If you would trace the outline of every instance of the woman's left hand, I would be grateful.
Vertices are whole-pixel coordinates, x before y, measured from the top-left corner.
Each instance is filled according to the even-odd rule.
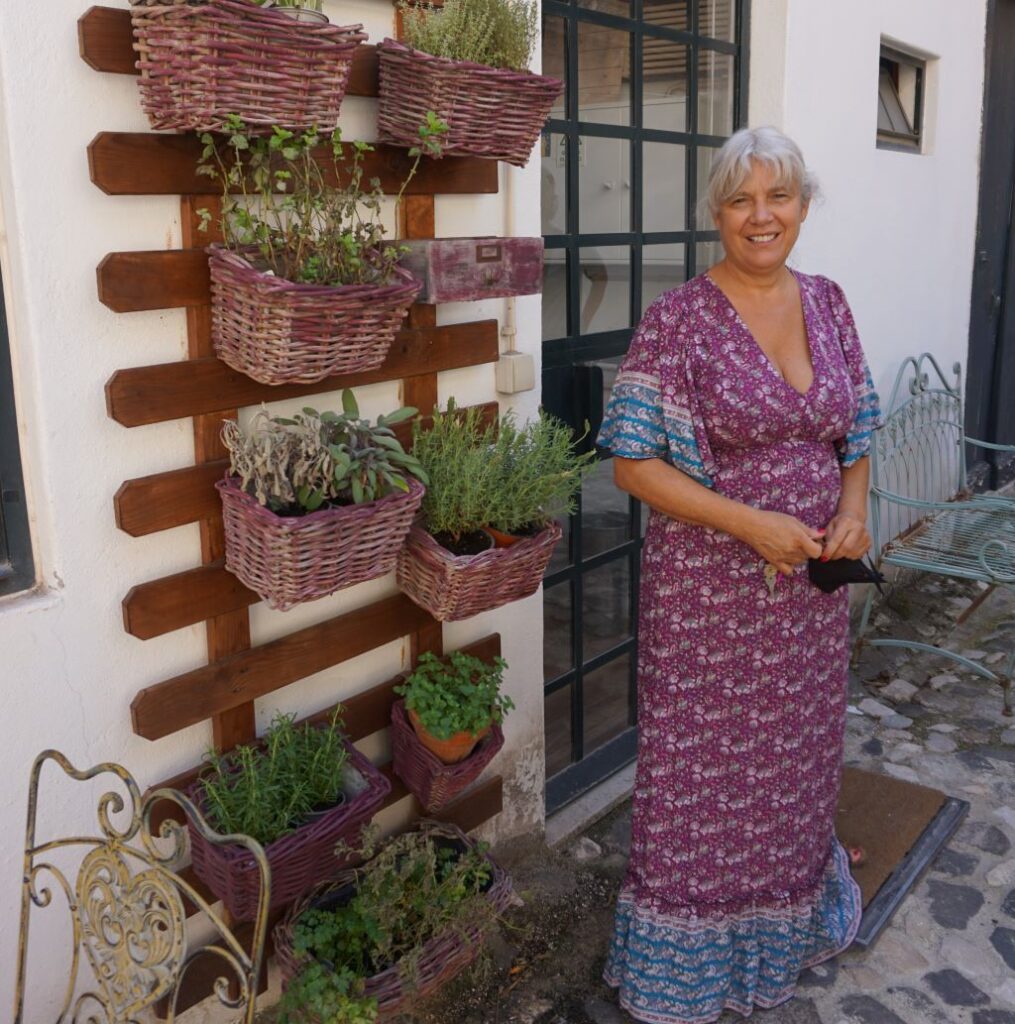
[[[866,554],[871,545],[871,538],[862,519],[848,513],[838,513],[828,524],[826,528],[824,550],[820,560],[826,561],[842,558],[859,558]]]

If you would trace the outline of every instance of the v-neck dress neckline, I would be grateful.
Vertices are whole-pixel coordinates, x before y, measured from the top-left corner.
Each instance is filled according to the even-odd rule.
[[[801,392],[788,381],[762,347],[728,295],[707,271],[702,275],[713,289],[720,295],[727,308],[731,311],[736,322],[772,375],[776,378],[793,394],[802,400],[808,400],[818,383],[818,371],[812,339],[812,333],[804,294],[805,284],[799,275],[790,268],[787,268],[796,282],[804,327],[805,340],[812,370],[812,379],[806,391]]]

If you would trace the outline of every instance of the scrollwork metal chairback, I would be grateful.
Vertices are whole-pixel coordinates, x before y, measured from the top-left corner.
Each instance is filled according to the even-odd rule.
[[[25,1014],[29,929],[32,907],[49,908],[56,888],[64,896],[71,921],[72,943],[69,972],[57,1024],[132,1024],[143,1010],[165,998],[168,1022],[175,1020],[181,981],[196,958],[209,955],[221,958],[223,974],[215,981],[214,994],[225,1007],[243,1010],[243,1024],[252,1023],[267,923],[271,872],[261,845],[247,836],[219,834],[210,828],[190,799],[174,789],[158,789],[143,796],[131,774],[119,764],[103,763],[79,772],[59,751],[46,750],[36,758],[31,774],[24,859],[14,1024],[31,1024]],[[238,843],[248,848],[261,873],[260,899],[249,952],[205,899],[178,870],[187,846],[187,826],[167,817],[155,835],[152,831],[153,810],[161,801],[172,801],[207,840],[220,845]],[[39,786],[43,766],[52,760],[73,780],[86,781],[105,774],[116,776],[126,793],[107,791],[97,802],[98,834],[67,836],[39,843],[36,834]],[[213,927],[211,939],[200,943],[188,941],[184,897],[206,914]],[[75,877],[54,862],[57,851],[79,849],[83,852]],[[122,815],[127,822],[120,828],[113,819]]]

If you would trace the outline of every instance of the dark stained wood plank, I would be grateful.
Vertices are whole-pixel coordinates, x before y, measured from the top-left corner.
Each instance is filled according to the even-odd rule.
[[[89,9],[78,21],[79,49],[83,60],[93,69],[101,72],[138,75],[129,10],[96,6]],[[356,50],[346,95],[376,97],[378,93],[378,61],[375,45],[360,45]]]
[[[139,74],[135,65],[136,55],[133,49],[133,36],[129,10],[92,6],[78,20],[79,52],[84,62],[96,71],[135,75]]]
[[[469,832],[499,814],[503,808],[503,781],[500,775],[492,777],[468,791],[457,800],[431,815],[438,820],[456,825],[465,832]],[[417,803],[417,810],[422,810]]]
[[[91,181],[108,195],[197,195],[207,193],[209,178],[198,176],[196,168],[201,146],[196,135],[102,132],[97,135],[87,149]],[[425,159],[406,191],[406,195],[496,193],[498,188],[497,162],[469,157],[448,157],[440,160]],[[373,152],[366,154],[362,164],[365,179],[378,178],[384,191],[391,194],[397,193],[412,163],[406,149],[378,144]],[[333,184],[338,184],[328,151],[322,147],[319,158],[325,179]]]
[[[406,329],[398,333],[384,364],[376,371],[328,378],[318,383],[272,386],[259,384],[216,359],[199,359],[116,371],[106,386],[107,407],[110,417],[125,426],[137,426],[292,397],[317,394],[339,389],[496,361],[498,354],[497,321],[483,321],[428,329]]]
[[[117,491],[114,501],[117,526],[132,536],[142,536],[221,514],[221,503],[213,484],[228,471],[228,461],[224,459],[197,466],[189,467],[126,481]],[[498,414],[498,402],[489,402],[479,406],[484,424],[494,422]],[[395,432],[406,447],[411,449],[411,423],[396,425]],[[433,417],[423,417],[422,429],[426,430]]]
[[[202,248],[176,250],[109,253],[97,267],[98,296],[101,302],[115,312],[127,312],[202,305],[210,302],[210,282],[208,258]]]
[[[402,594],[303,629],[280,639],[222,659],[214,663],[140,690],[130,708],[135,733],[153,741],[271,692],[389,642],[417,631],[431,616]]]

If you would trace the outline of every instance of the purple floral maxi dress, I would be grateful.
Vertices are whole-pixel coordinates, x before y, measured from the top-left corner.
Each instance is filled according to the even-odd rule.
[[[849,947],[860,921],[860,895],[834,831],[843,752],[848,648],[848,590],[825,594],[810,583],[804,569],[768,588],[763,561],[748,545],[719,530],[682,523],[653,510],[644,541],[639,627],[639,744],[630,856],[604,976],[634,1018],[656,1024],[704,1024],[730,1008],[745,1014],[790,999],[800,971]],[[841,484],[840,469],[868,453],[871,430],[881,422],[878,401],[843,292],[826,278],[797,274],[814,377],[805,395],[783,380],[718,286],[705,274],[658,298],[646,312],[615,382],[598,442],[619,457],[664,459],[704,485],[748,505],[793,515],[812,528],[824,528],[836,512]]]

